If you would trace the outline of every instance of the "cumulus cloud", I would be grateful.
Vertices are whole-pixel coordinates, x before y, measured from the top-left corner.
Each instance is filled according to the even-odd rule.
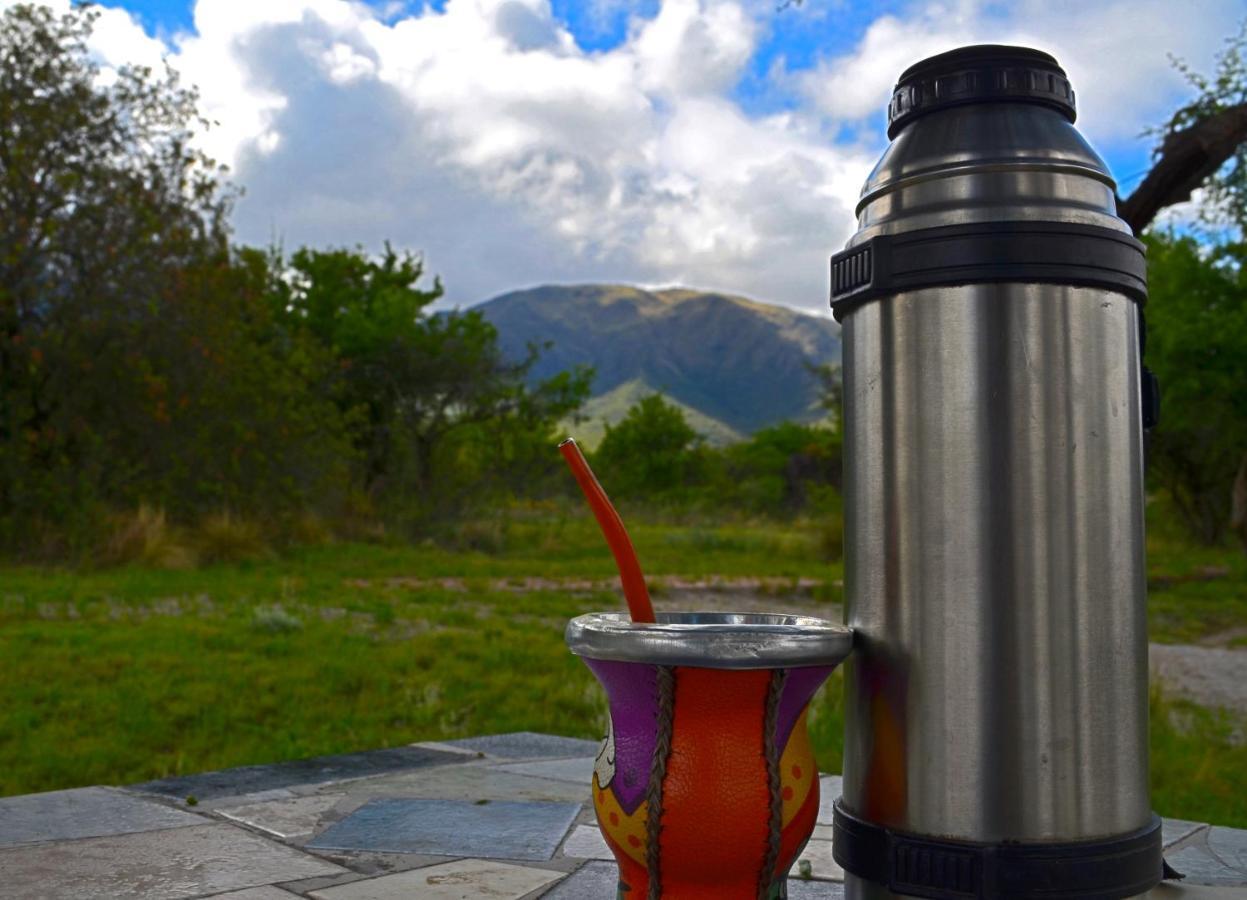
[[[448,0],[440,11],[416,3],[387,9],[343,0],[196,0],[193,30],[161,45],[120,9],[106,10],[92,48],[106,61],[150,60],[162,52],[201,91],[204,113],[219,124],[204,137],[205,146],[247,191],[234,216],[238,238],[253,243],[380,245],[383,240],[424,252],[430,270],[443,276],[451,300],[469,304],[508,289],[547,281],[610,280],[716,288],[811,309],[826,309],[826,258],[851,233],[856,193],[885,141],[873,128],[899,70],[921,57],[971,40],[1029,43],[1053,50],[1072,73],[1092,139],[1132,140],[1144,124],[1156,121],[1181,90],[1166,61],[1168,50],[1203,64],[1233,21],[1232,0],[1202,0],[1210,14],[1194,16],[1165,0],[1111,0],[1103,4],[1026,0],[1006,7],[970,0],[917,6],[873,20],[855,46],[799,72],[773,67],[776,90],[793,98],[778,114],[748,114],[732,96],[778,15],[771,0],[664,0],[648,18],[632,14],[623,39],[610,50],[586,51],[545,0]],[[835,25],[837,7],[809,0],[794,13]],[[628,10],[623,0],[593,0],[604,18]]]
[[[791,76],[812,104],[833,120],[856,120],[870,116],[886,105],[897,74],[924,57],[970,43],[998,43],[1031,46],[1052,53],[1069,73],[1076,89],[1081,129],[1090,139],[1107,144],[1137,139],[1143,130],[1163,120],[1185,88],[1181,77],[1170,63],[1171,56],[1188,59],[1207,70],[1212,56],[1245,12],[1240,0],[1200,0],[1191,6],[1167,0],[1021,0],[1005,5],[979,0],[962,0],[952,3],[921,3],[902,16],[886,15],[874,20],[853,52],[823,59],[814,68]]]
[[[424,251],[430,269],[444,276],[451,299],[469,303],[513,287],[550,280],[607,279],[720,288],[815,308],[823,305],[825,256],[851,229],[851,207],[871,155],[857,148],[836,148],[809,118],[794,114],[751,120],[727,97],[755,49],[760,28],[754,12],[733,1],[668,0],[650,20],[635,20],[627,40],[607,52],[586,53],[544,0],[450,0],[444,9],[385,22],[367,8],[329,0],[299,0],[263,5],[200,0],[195,9],[196,33],[178,41],[175,63],[201,87],[206,112],[221,124],[208,145],[248,190],[235,216],[243,240],[377,245],[384,239]]]

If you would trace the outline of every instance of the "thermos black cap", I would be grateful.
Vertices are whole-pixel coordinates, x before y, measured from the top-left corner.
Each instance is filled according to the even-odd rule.
[[[927,58],[906,69],[899,78],[888,108],[888,138],[893,138],[911,121],[926,114],[955,106],[988,102],[1021,102],[1041,105],[1057,110],[1073,122],[1076,116],[1074,92],[1064,71],[1053,57],[1046,53],[1030,48],[1002,45],[971,45]]]

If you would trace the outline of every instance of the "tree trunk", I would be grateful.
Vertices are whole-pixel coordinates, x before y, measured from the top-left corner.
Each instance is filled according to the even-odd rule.
[[[1238,537],[1245,553],[1247,553],[1247,451],[1242,458],[1232,490],[1231,501],[1231,528]]]

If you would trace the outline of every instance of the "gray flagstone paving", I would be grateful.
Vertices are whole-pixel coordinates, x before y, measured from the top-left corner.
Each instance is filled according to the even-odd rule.
[[[502,801],[481,803],[465,801],[394,798],[373,800],[308,843],[310,849],[367,850],[434,854],[450,856],[486,856],[505,859],[544,860],[551,858],[582,808],[576,804]]]
[[[591,862],[583,866],[574,874],[554,887],[544,895],[544,900],[614,900],[618,886],[617,866],[612,862]]]
[[[468,859],[350,883],[346,885],[313,891],[310,896],[319,900],[455,900],[477,896],[488,897],[492,900],[516,900],[561,878],[562,873],[505,863]]]
[[[516,763],[497,766],[498,770],[515,774],[526,775],[570,782],[585,786],[590,785],[596,757],[585,757]]]
[[[482,736],[445,742],[450,745],[508,759],[532,759],[556,757],[571,757],[596,756],[600,742],[527,732],[517,732],[504,734]]]
[[[562,847],[562,854],[566,857],[614,861],[614,857],[600,831],[596,825],[577,825]]]
[[[1209,849],[1222,861],[1247,875],[1247,831],[1214,826],[1209,831],[1207,838]],[[1242,789],[1247,792],[1247,785],[1243,785]]]
[[[12,797],[0,798],[0,847],[47,841],[110,835],[205,824],[211,821],[201,816],[164,806],[111,788],[90,787]]]
[[[381,774],[463,762],[468,758],[463,755],[414,746],[319,757],[278,764],[247,766],[200,774],[156,780],[132,786],[133,790],[180,798],[194,797],[198,800],[252,793],[300,785],[329,783]]]
[[[614,900],[617,868],[594,822],[588,792],[594,742],[527,733],[470,738],[450,745],[406,747],[179,777],[123,789],[95,787],[0,799],[0,897],[15,900],[209,900],[280,900],[296,897],[324,900],[460,900],[477,897],[499,900]],[[1162,825],[1168,860],[1188,879],[1156,889],[1146,900],[1247,900],[1247,831],[1167,818]],[[821,802],[814,833],[787,882],[790,900],[843,900],[843,874],[832,858],[832,805],[842,789],[839,776],[820,777]],[[809,879],[800,878],[800,860],[809,861]],[[203,801],[191,810],[184,801],[191,793]]]
[[[339,866],[261,838],[236,827],[220,824],[204,825],[25,846],[0,851],[0,871],[3,882],[0,894],[8,900],[166,900],[202,896],[344,871]]]
[[[342,793],[329,793],[300,797],[277,799],[231,807],[217,807],[214,811],[225,817],[251,826],[289,840],[296,840],[310,837],[316,832],[321,821],[346,794]]]
[[[816,821],[820,824],[832,825],[833,820],[833,807],[836,800],[842,795],[842,777],[837,775],[821,775],[820,780],[820,801],[819,810]]]

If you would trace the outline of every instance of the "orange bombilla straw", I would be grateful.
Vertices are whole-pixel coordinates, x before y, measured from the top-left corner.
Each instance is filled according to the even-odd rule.
[[[583,454],[574,439],[569,438],[561,442],[558,446],[588,502],[617,564],[624,594],[633,622],[655,623],[655,616],[642,571],[633,546],[622,520],[595,476]]]

